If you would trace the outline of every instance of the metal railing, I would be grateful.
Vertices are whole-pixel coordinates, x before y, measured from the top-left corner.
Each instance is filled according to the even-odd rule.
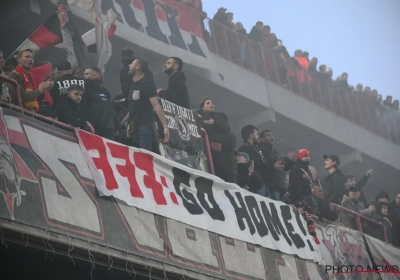
[[[302,68],[293,58],[285,57],[279,50],[272,48],[253,42],[245,35],[240,34],[223,25],[206,17],[204,24],[206,30],[204,30],[206,40],[210,51],[215,54],[237,65],[289,90],[318,105],[338,115],[357,125],[366,129],[400,146],[400,118],[392,120],[383,116],[379,116],[380,108],[374,104],[374,100],[365,96],[358,96],[351,92],[336,86],[332,79],[326,77],[317,72],[312,72]]]
[[[340,206],[336,204],[330,203],[330,206],[334,209],[336,209],[347,213],[353,216],[354,217],[357,228],[358,231],[363,232],[363,228],[361,220],[365,221],[372,224],[382,228],[384,240],[382,241],[388,242],[386,230],[385,226],[383,224],[376,221],[368,217],[362,215],[347,208]]]

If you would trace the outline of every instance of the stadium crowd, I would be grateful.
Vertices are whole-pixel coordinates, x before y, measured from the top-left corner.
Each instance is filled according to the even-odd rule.
[[[24,108],[112,140],[159,153],[157,146],[158,135],[166,143],[170,140],[166,117],[156,97],[162,98],[189,109],[189,95],[183,70],[183,61],[177,57],[172,57],[167,60],[164,71],[170,77],[167,89],[156,89],[155,81],[146,61],[136,57],[132,47],[124,47],[121,52],[122,69],[120,73],[121,91],[111,103],[111,94],[102,83],[101,71],[96,67],[90,67],[84,71],[83,77],[73,70],[70,63],[66,61],[53,65],[47,61],[34,68],[34,53],[30,50],[24,50],[17,53],[15,60],[17,64],[5,65],[2,53],[0,50],[0,67],[8,72],[8,76],[18,83]],[[216,175],[227,182],[235,183],[245,190],[276,200],[286,202],[306,215],[313,215],[328,221],[340,221],[341,225],[357,229],[356,218],[347,212],[336,209],[329,203],[337,204],[368,217],[385,226],[389,242],[400,247],[400,192],[391,202],[387,192],[380,192],[374,201],[367,201],[361,190],[374,171],[369,169],[363,177],[357,182],[352,174],[343,174],[340,170],[340,158],[336,155],[324,155],[324,167],[328,173],[322,180],[318,179],[315,168],[309,165],[311,157],[309,150],[300,149],[283,156],[274,148],[275,138],[271,130],[258,131],[257,127],[249,124],[242,128],[241,135],[244,144],[237,149],[236,135],[231,129],[227,116],[223,113],[216,111],[211,98],[205,98],[196,112],[202,126],[208,133],[213,163]],[[17,94],[12,84],[2,83],[1,102],[17,104]],[[364,222],[364,232],[383,240],[383,230],[368,222]],[[158,134],[154,114],[158,117],[164,129]]]
[[[102,83],[102,72],[95,66],[86,68],[82,76],[66,61],[54,65],[49,62],[44,62],[34,68],[34,52],[30,50],[21,50],[6,63],[0,49],[0,72],[17,82],[23,107],[28,110],[118,142],[159,153],[157,144],[159,137],[165,144],[170,140],[166,117],[156,97],[162,98],[190,110],[189,94],[183,69],[183,61],[177,57],[172,57],[167,60],[164,71],[169,77],[167,89],[157,89],[153,76],[146,61],[136,57],[132,47],[124,47],[121,52],[122,68],[120,72],[121,92],[111,101],[112,95]],[[315,168],[310,166],[311,154],[307,149],[298,149],[283,157],[274,147],[275,139],[273,131],[267,129],[259,132],[257,127],[248,124],[241,129],[243,144],[237,149],[237,139],[229,124],[227,114],[216,112],[212,98],[205,98],[196,112],[201,124],[208,134],[215,174],[227,182],[233,183],[250,192],[279,201],[285,202],[308,217],[310,214],[327,221],[339,221],[344,226],[354,229],[358,227],[356,217],[345,211],[333,207],[333,203],[368,217],[385,227],[389,242],[400,247],[400,191],[392,201],[386,192],[380,191],[372,202],[367,200],[361,190],[373,174],[372,168],[358,182],[352,174],[343,174],[340,168],[340,158],[336,155],[324,155],[324,167],[328,174],[319,180]],[[357,98],[366,99],[375,107],[376,117],[400,119],[399,102],[388,95],[384,101],[378,90],[359,84],[355,87],[348,84],[348,73],[343,73],[333,81],[333,70],[325,65],[318,66],[318,58],[309,58],[309,52],[297,50],[292,58],[283,44],[271,30],[269,26],[259,20],[248,34],[241,22],[233,22],[233,14],[221,7],[213,18],[214,22],[235,33],[226,33],[228,50],[220,38],[214,39],[219,53],[228,52],[232,61],[239,60],[245,68],[256,67],[251,60],[247,41],[263,46],[280,58],[282,63],[277,67],[278,81],[283,87],[287,87],[293,75],[288,65],[294,65],[352,94]],[[0,81],[0,102],[18,105],[17,93],[13,85]],[[383,241],[383,230],[370,222],[362,220],[364,232]],[[200,0],[178,0],[197,10],[205,20]],[[221,36],[221,30],[214,27],[210,33],[204,29],[205,39]],[[307,76],[297,75],[301,91]],[[157,132],[156,115],[163,128]]]

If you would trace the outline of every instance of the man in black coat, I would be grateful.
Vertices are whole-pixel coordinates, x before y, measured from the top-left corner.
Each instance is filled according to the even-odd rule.
[[[236,152],[236,158],[238,173],[237,183],[240,187],[253,193],[258,193],[258,191],[263,185],[262,179],[258,172],[254,168],[254,161],[251,161],[248,154],[244,153]]]
[[[70,86],[67,90],[67,98],[63,98],[57,105],[58,120],[63,123],[71,125],[75,127],[87,130],[91,132],[91,133],[95,133],[93,126],[87,121],[85,114],[83,110],[80,105],[84,91],[83,87],[79,85],[75,84]]]
[[[290,171],[294,164],[296,159],[297,159],[298,151],[290,154],[293,157],[290,159],[287,157],[282,158],[277,150],[273,147],[274,143],[274,133],[270,130],[266,129],[260,133],[260,141],[259,146],[265,158],[269,164],[274,166],[266,175],[267,177],[267,185],[271,192],[271,198],[279,201],[283,201],[287,188],[285,180],[285,172]],[[284,164],[284,167],[280,166],[279,165],[275,167],[275,164],[278,160],[283,160]]]
[[[345,186],[346,178],[344,174],[338,168],[340,164],[340,158],[336,155],[329,155],[331,156],[324,155],[325,160],[324,165],[325,169],[330,173],[323,180],[322,184],[324,189],[326,199],[330,202],[337,204],[337,205],[341,205],[343,197],[347,192]]]
[[[100,69],[96,66],[93,66],[85,70],[84,74],[85,84],[85,90],[86,92],[90,92],[99,96],[102,100],[109,101],[111,100],[111,95],[108,90],[103,84],[101,78],[101,73]]]
[[[261,38],[263,27],[264,27],[263,22],[259,21],[258,21],[255,26],[254,26],[249,34],[249,38],[256,43],[257,43],[261,42]]]
[[[259,172],[263,180],[263,186],[258,190],[258,194],[262,195],[262,196],[271,198],[271,194],[267,185],[268,179],[267,175],[270,170],[274,168],[274,165],[268,163],[258,145],[259,141],[258,130],[255,126],[251,125],[247,125],[242,128],[241,132],[244,143],[238,150],[238,152],[244,152],[250,156],[251,161],[254,161],[254,169]],[[283,161],[279,160],[274,164],[276,165],[283,169],[284,165]]]
[[[121,88],[122,94],[124,98],[128,98],[130,93],[129,93],[132,82],[132,77],[129,73],[129,65],[136,59],[135,54],[135,53],[132,47],[128,46],[124,47],[121,51],[121,60],[123,64],[123,68],[120,71],[120,78]],[[147,67],[144,73],[144,77],[149,80],[154,84],[154,79],[153,74]],[[128,104],[127,102],[126,105]]]
[[[393,226],[392,231],[392,242],[394,246],[400,247],[400,193],[399,191],[396,197],[393,201],[389,203],[389,217],[388,217]]]
[[[183,62],[180,58],[176,57],[172,57],[167,60],[165,67],[164,73],[169,75],[168,87],[166,90],[158,89],[159,97],[164,99],[175,104],[188,109],[190,108],[189,95],[188,90],[186,84],[186,77],[182,70],[183,66]]]

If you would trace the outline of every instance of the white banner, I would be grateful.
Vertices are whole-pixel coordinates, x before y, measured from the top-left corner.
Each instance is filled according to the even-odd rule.
[[[76,130],[82,152],[92,173],[97,188],[101,196],[112,196],[132,206],[209,231],[228,237],[294,255],[323,264],[321,254],[313,238],[309,233],[306,222],[301,215],[286,204],[268,199],[244,190],[236,185],[227,183],[216,177],[184,166],[152,153],[117,143],[80,130]]]

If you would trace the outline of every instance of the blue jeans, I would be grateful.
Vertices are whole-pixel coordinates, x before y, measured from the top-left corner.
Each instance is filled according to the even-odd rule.
[[[279,201],[283,202],[284,200],[284,194],[279,193],[281,192],[275,191],[271,191],[271,199],[278,201]]]
[[[271,198],[271,194],[267,186],[265,185],[264,185],[256,192],[260,195],[266,197]]]
[[[149,150],[147,151],[152,151],[153,147],[154,136],[153,131],[153,127],[150,125],[140,125],[138,130],[139,134],[138,145],[139,143],[139,148]]]

